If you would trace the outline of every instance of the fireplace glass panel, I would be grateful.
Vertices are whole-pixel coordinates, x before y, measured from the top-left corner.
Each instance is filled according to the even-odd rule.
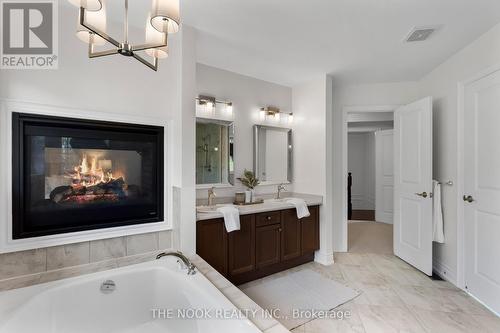
[[[157,127],[153,127],[156,136],[144,129],[130,128],[128,132],[124,132],[123,124],[116,128],[110,125],[106,130],[91,129],[77,124],[66,128],[42,126],[25,122],[20,129],[23,143],[17,158],[20,167],[18,193],[14,199],[14,230],[13,238],[22,238],[59,233],[161,221],[163,217],[162,184],[163,179],[162,174],[163,162],[159,160],[162,152],[162,128],[159,134]]]

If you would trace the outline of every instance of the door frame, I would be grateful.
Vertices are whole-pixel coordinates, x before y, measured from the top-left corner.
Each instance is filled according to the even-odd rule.
[[[467,86],[500,70],[500,63],[489,67],[475,75],[465,80],[458,82],[457,87],[458,93],[457,108],[458,112],[457,117],[457,189],[456,197],[457,207],[457,278],[456,285],[464,291],[465,289],[465,232],[464,228],[465,224],[465,208],[463,199],[465,178],[465,163],[463,147],[464,147],[465,133],[465,90]]]
[[[361,105],[355,106],[344,106],[342,113],[342,176],[343,174],[342,183],[342,218],[341,222],[342,226],[342,248],[343,252],[348,252],[348,230],[347,226],[348,222],[347,205],[347,184],[348,162],[348,117],[349,113],[353,113],[384,112],[393,112],[403,105]]]

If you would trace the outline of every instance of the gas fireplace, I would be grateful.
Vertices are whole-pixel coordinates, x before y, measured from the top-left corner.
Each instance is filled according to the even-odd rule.
[[[54,234],[163,221],[163,127],[72,119],[25,114],[13,113],[13,239],[19,239]]]

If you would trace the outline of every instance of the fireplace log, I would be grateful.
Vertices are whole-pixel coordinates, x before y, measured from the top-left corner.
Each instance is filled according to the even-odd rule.
[[[104,183],[104,182],[94,185],[88,187],[83,185],[63,186],[56,187],[50,194],[50,200],[56,203],[73,202],[107,201],[115,201],[119,199],[130,195],[134,197],[139,196],[139,187],[135,185],[126,185],[124,180],[121,176],[120,178],[114,179]]]
[[[53,202],[58,203],[64,199],[68,196],[70,196],[73,192],[73,188],[70,186],[59,186],[54,189],[50,194],[50,198]]]

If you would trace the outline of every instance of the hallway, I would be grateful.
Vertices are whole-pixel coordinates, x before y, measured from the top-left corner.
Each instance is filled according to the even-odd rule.
[[[348,252],[353,253],[362,253],[385,254],[393,254],[393,225],[371,221],[349,221],[348,226]]]

